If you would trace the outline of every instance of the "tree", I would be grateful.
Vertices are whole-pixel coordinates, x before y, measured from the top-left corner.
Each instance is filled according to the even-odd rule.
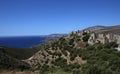
[[[118,47],[118,44],[115,42],[109,42],[104,44],[104,48],[113,48]]]
[[[91,35],[87,34],[83,36],[82,39],[84,42],[87,42],[90,36]]]
[[[91,65],[85,72],[85,74],[104,74],[103,70],[104,71],[105,70],[100,69],[99,66]]]

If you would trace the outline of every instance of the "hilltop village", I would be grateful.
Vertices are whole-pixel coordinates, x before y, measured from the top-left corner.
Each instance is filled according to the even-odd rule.
[[[88,41],[88,43],[92,45],[99,42],[104,44],[108,42],[116,42],[119,46],[120,48],[120,35],[116,34],[108,33],[109,34],[104,34],[100,33],[102,34],[92,33]]]
[[[71,37],[69,36],[74,35],[83,36],[85,34],[89,34],[89,40],[88,38],[87,42],[89,45],[93,45],[97,43],[101,43],[104,44],[110,42],[115,42],[119,45],[117,46],[120,47],[120,34],[108,33],[101,33],[91,32],[88,30],[84,30],[82,31],[70,32],[72,33],[68,36]],[[81,36],[81,41],[83,41],[82,37]]]

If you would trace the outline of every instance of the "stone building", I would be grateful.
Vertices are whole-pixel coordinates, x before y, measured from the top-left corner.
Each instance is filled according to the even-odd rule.
[[[96,33],[92,33],[88,41],[88,44],[92,45],[96,43],[97,36]]]
[[[120,48],[120,36],[119,34],[117,41],[117,43],[119,46]]]
[[[120,35],[118,34],[114,34],[110,33],[106,34],[100,33],[101,34],[92,33],[88,41],[89,44],[92,45],[99,42],[104,44],[108,42],[117,42],[117,43],[119,46],[120,48]]]

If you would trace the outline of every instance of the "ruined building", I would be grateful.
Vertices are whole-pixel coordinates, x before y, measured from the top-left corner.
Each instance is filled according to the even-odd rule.
[[[107,33],[109,34],[99,33],[100,34],[95,33],[91,33],[91,35],[88,41],[89,44],[92,45],[99,42],[105,44],[103,43],[112,42],[117,42],[117,43],[119,46],[120,48],[120,35],[119,34]]]

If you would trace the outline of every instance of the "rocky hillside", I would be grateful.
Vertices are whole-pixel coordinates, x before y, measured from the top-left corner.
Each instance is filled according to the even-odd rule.
[[[70,36],[62,37],[59,39],[54,41],[49,44],[47,44],[43,46],[40,47],[40,51],[38,52],[28,60],[27,61],[30,65],[31,63],[32,68],[35,68],[36,69],[41,67],[45,65],[46,64],[50,66],[51,66],[55,65],[52,63],[57,60],[62,59],[64,62],[65,60],[67,64],[71,64],[75,63],[82,64],[86,63],[87,61],[82,59],[79,55],[71,54],[72,51],[73,53],[75,48],[84,47],[87,45],[86,43],[81,41],[79,38],[80,37],[76,35],[72,35],[72,33]]]
[[[117,30],[118,33],[120,29],[119,29],[114,26],[115,27],[113,30],[113,27],[103,27],[99,26],[101,27],[92,27],[84,30],[82,31],[71,32],[71,33],[64,37],[62,37],[56,40],[54,40],[49,43],[39,47],[40,51],[39,51],[34,55],[25,61],[30,64],[32,69],[35,70],[40,70],[40,73],[42,74],[45,72],[54,72],[54,69],[60,68],[65,71],[68,72],[75,74],[109,74],[107,73],[116,74],[116,73],[119,74],[120,72],[116,70],[119,70],[118,63],[117,66],[114,62],[119,63],[120,63],[119,54],[120,53],[113,48],[118,46],[117,45],[117,44],[113,42],[103,44],[99,43],[95,44],[92,46],[91,47],[88,43],[88,41],[91,35],[90,34],[90,33],[95,31],[95,32],[99,33],[100,32],[109,32],[112,28],[113,32],[112,33]],[[113,63],[113,59],[115,59],[115,58],[109,58],[112,56],[116,57],[117,60],[115,60]],[[118,69],[114,70],[113,68],[118,68]],[[89,30],[91,30],[91,32],[90,31]]]
[[[30,64],[32,68],[36,70],[37,68],[38,70],[41,69],[42,71],[43,67],[49,66],[50,67],[52,67],[60,66],[63,67],[60,64],[61,62],[64,65],[75,65],[75,63],[78,67],[83,64],[87,63],[87,60],[83,57],[80,56],[82,55],[76,54],[78,50],[78,48],[83,48],[87,46],[87,43],[82,41],[82,37],[81,36],[77,34],[72,33],[68,35],[69,36],[62,37],[57,40],[55,40],[49,44],[46,44],[38,48],[40,48],[40,51],[38,52],[30,58],[26,60],[25,61]]]

